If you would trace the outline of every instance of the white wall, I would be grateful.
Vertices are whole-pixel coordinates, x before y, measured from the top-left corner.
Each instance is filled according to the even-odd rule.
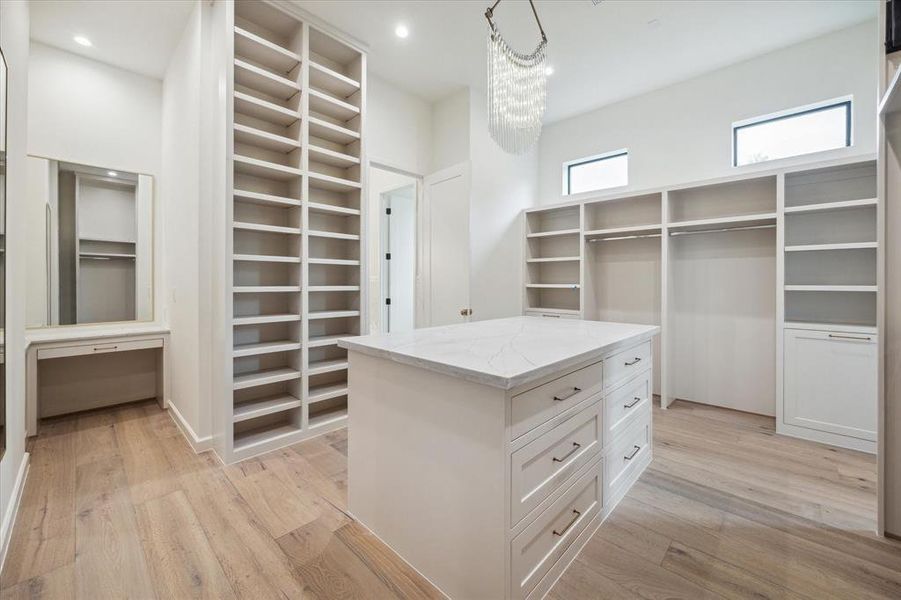
[[[850,94],[854,96],[854,147],[780,162],[785,164],[875,152],[876,71],[872,41],[875,35],[876,22],[868,22],[771,53],[659,90],[546,126],[540,140],[539,205],[561,202],[562,162],[627,147],[630,153],[630,188],[642,189],[729,175],[756,167],[736,168],[731,167],[731,124],[735,121]],[[767,162],[755,168],[771,168],[776,162]]]
[[[481,320],[514,316],[522,313],[522,250],[521,210],[534,206],[537,182],[538,150],[534,149],[522,155],[512,155],[502,150],[489,136],[487,121],[486,97],[482,92],[473,90],[470,94],[469,109],[469,133],[471,169],[470,249],[471,306],[474,320]]]
[[[463,89],[435,103],[432,108],[431,125],[432,150],[429,172],[435,172],[470,159],[470,93],[468,89]]]
[[[208,390],[201,384],[202,372],[200,361],[208,359],[208,351],[201,352],[201,324],[207,308],[200,298],[200,230],[201,226],[200,165],[200,125],[201,103],[200,85],[202,40],[201,7],[198,3],[187,23],[181,39],[171,58],[162,85],[162,159],[159,196],[163,202],[163,260],[167,286],[165,316],[171,329],[171,366],[172,403],[198,438],[209,437],[211,426]]]
[[[373,75],[367,75],[367,151],[369,160],[421,175],[427,174],[430,164],[432,139],[431,126],[432,105],[425,100],[401,90],[395,86]]]
[[[21,0],[3,0],[0,4],[0,42],[8,65],[7,146],[7,162],[6,194],[7,202],[6,319],[5,339],[6,397],[6,450],[0,462],[0,563],[5,555],[12,524],[13,495],[16,491],[16,482],[25,464],[25,404],[24,399],[25,377],[24,352],[25,307],[25,228],[15,224],[24,222],[25,201],[27,192],[26,177],[26,142],[29,36],[29,21],[28,2]]]
[[[161,161],[161,110],[162,82],[38,43],[32,42],[29,62],[28,115],[28,154],[119,170],[158,175]]]

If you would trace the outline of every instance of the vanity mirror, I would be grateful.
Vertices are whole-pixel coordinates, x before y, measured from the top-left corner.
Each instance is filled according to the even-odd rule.
[[[28,157],[29,190],[29,236],[28,311],[30,327],[152,320],[152,199],[153,181],[150,176],[38,157]]]

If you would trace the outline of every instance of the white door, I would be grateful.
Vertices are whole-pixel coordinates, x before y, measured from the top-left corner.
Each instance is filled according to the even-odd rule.
[[[423,242],[423,274],[424,326],[434,326],[467,322],[471,313],[470,303],[469,194],[469,163],[462,163],[426,177],[424,181]]]
[[[416,269],[416,239],[418,186],[416,180],[408,184],[381,194],[380,208],[382,217],[380,230],[381,238],[381,255],[382,303],[383,307],[382,330],[386,332],[400,332],[409,331],[415,328]]]
[[[785,423],[831,433],[875,441],[877,422],[877,344],[874,336],[866,333],[856,333],[798,330],[786,329],[785,334],[784,399],[783,406]]]

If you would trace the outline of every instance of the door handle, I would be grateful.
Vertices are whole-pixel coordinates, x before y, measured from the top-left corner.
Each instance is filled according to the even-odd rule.
[[[473,312],[471,308],[464,308],[460,310],[460,315],[463,316],[471,316]]]

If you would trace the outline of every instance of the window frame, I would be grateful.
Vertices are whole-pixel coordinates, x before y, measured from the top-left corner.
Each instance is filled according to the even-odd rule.
[[[732,122],[732,168],[748,167],[759,164],[782,160],[788,160],[802,156],[824,152],[830,152],[853,146],[853,96],[849,95],[772,113],[738,121]],[[783,120],[832,109],[844,106],[846,110],[845,121],[845,146],[838,148],[833,148],[766,160],[756,163],[738,164],[738,134],[739,130],[759,125]]]
[[[628,187],[629,171],[629,148],[623,148],[616,150],[563,162],[562,169],[562,176],[563,196],[586,194],[608,190],[613,190]],[[619,157],[625,155],[627,160],[626,173],[627,180],[626,184],[573,193],[571,191],[571,178],[570,171],[572,167],[577,167],[583,165]]]

